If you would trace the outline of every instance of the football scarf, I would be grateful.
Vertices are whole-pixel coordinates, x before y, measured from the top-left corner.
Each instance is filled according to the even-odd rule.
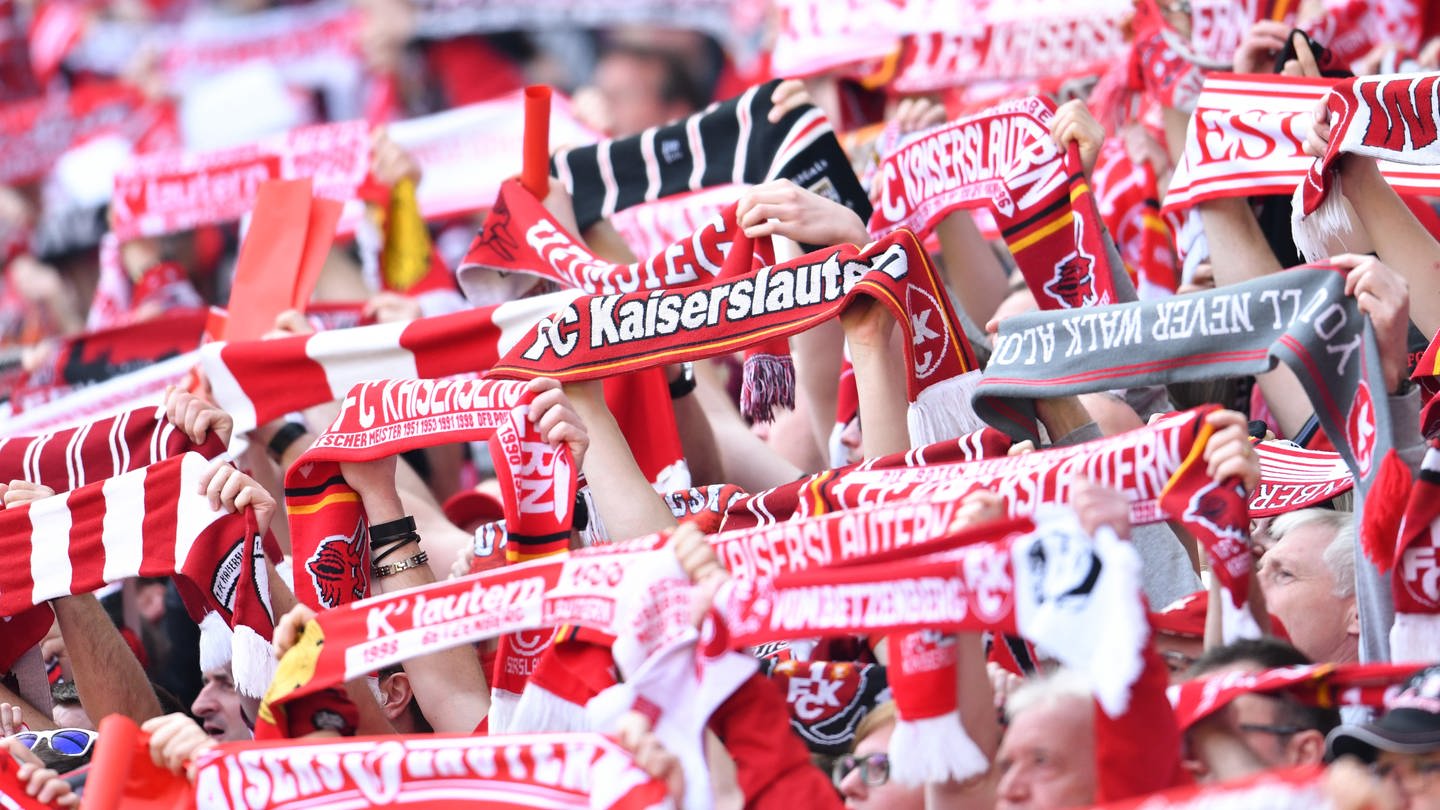
[[[1157,177],[1153,165],[1147,160],[1133,161],[1122,139],[1111,138],[1103,144],[1094,172],[1095,196],[1097,208],[1116,245],[1119,254],[1135,280],[1138,297],[1145,300],[1165,297],[1174,294],[1180,283],[1180,269],[1171,226],[1161,214]]]
[[[41,802],[26,794],[26,783],[20,781],[18,777],[18,770],[21,764],[13,757],[5,757],[0,763],[0,795],[7,805],[18,810],[52,810],[53,805]]]
[[[1267,517],[1322,503],[1352,489],[1355,479],[1338,453],[1305,449],[1285,440],[1260,442],[1255,444],[1261,467],[1261,480],[1248,502],[1251,517]]]
[[[208,313],[203,308],[166,311],[165,317],[81,334],[65,339],[48,363],[32,371],[14,397],[22,411],[55,400],[83,387],[111,379],[193,351],[200,346]]]
[[[1143,428],[1074,446],[959,463],[848,469],[823,473],[794,486],[778,488],[737,502],[727,514],[726,529],[767,525],[769,530],[752,534],[757,548],[732,550],[720,543],[716,549],[734,572],[739,566],[755,569],[760,576],[778,573],[770,568],[801,555],[823,562],[831,558],[812,520],[795,520],[833,512],[841,527],[834,542],[843,548],[857,547],[871,553],[911,544],[933,531],[931,520],[945,525],[965,495],[984,488],[1003,496],[1010,516],[1031,516],[1044,504],[1065,504],[1075,481],[1091,480],[1125,493],[1131,505],[1131,520],[1137,524],[1177,519],[1191,531],[1211,555],[1217,575],[1239,605],[1248,592],[1252,559],[1243,540],[1249,523],[1243,500],[1233,482],[1215,482],[1206,475],[1202,458],[1212,430],[1203,422],[1211,407],[1168,415]],[[876,516],[888,514],[883,505],[909,520],[879,521]]]
[[[545,318],[490,370],[495,377],[526,379],[547,376],[563,380],[600,379],[614,374],[689,360],[699,360],[796,334],[837,316],[858,296],[872,297],[895,314],[906,346],[912,439],[924,443],[963,434],[976,427],[968,413],[952,401],[969,387],[976,364],[968,343],[962,337],[946,291],[913,235],[901,230],[860,250],[850,246],[839,246],[741,276],[711,281],[676,290],[582,296]]]
[[[1440,167],[1440,101],[1436,94],[1440,73],[1393,77],[1368,77],[1343,80],[1332,88],[1324,103],[1333,121],[1326,155],[1314,161],[1303,183],[1294,190],[1292,228],[1297,247],[1308,260],[1315,261],[1327,256],[1328,236],[1345,231],[1349,221],[1337,197],[1330,195],[1338,179],[1336,162],[1346,153],[1409,165]]]
[[[494,306],[404,322],[373,325],[270,340],[207,344],[202,350],[202,364],[216,402],[235,419],[237,433],[246,431],[291,412],[343,398],[353,386],[366,380],[436,378],[485,370],[540,318],[576,296],[568,291]]]
[[[1048,132],[1055,108],[1053,102],[1033,97],[1003,104],[979,114],[912,135],[886,157],[877,174],[882,187],[879,204],[868,224],[874,237],[904,226],[924,235],[943,217],[960,208],[988,205],[1015,260],[1042,309],[1071,308],[1134,299],[1133,291],[1121,268],[1112,267],[1102,232],[1102,220],[1081,168],[1077,146],[1061,152]]]
[[[1389,413],[1383,402],[1386,392],[1371,325],[1344,291],[1345,273],[1325,265],[1306,265],[1249,282],[1175,298],[1090,309],[1082,313],[1030,313],[1002,322],[990,363],[976,392],[975,409],[984,419],[1016,437],[1035,438],[1033,398],[1261,373],[1283,362],[1295,372],[1314,405],[1320,424],[1350,469],[1362,493],[1372,488],[1383,466],[1393,469],[1399,457],[1391,455]]]
[[[456,273],[463,287],[472,283],[473,273],[531,273],[593,295],[642,290],[679,289],[718,277],[733,279],[774,261],[768,238],[756,243],[739,230],[733,203],[694,233],[645,261],[621,266],[599,259],[558,223],[520,180],[510,180],[502,186],[501,195]],[[794,408],[794,372],[787,342],[782,339],[749,348],[745,359],[740,404],[742,414],[755,421],[772,422],[774,408]]]
[[[675,123],[654,127],[634,136],[556,152],[551,170],[572,195],[577,223],[582,232],[598,221],[639,203],[722,184],[752,184],[783,178],[842,203],[865,219],[870,215],[870,204],[823,112],[813,105],[798,106],[773,125],[767,119],[777,80],[752,87],[739,96]]]
[[[658,810],[671,807],[664,784],[649,777],[613,739],[596,734],[507,735],[503,737],[427,735],[223,743],[196,758],[194,782],[152,765],[149,736],[131,724],[124,730],[111,723],[98,741],[85,792],[112,797],[116,803],[95,805],[160,810],[240,810],[294,810],[321,805],[366,808],[401,805],[429,810],[448,808],[493,808],[497,810],[531,810],[538,807],[583,810]]]
[[[265,180],[312,178],[316,196],[343,201],[353,198],[369,172],[370,128],[362,120],[304,127],[254,143],[205,153],[173,152],[142,156],[116,176],[111,208],[111,227],[120,240],[162,235],[203,225],[237,221],[254,207],[259,187]]]
[[[292,536],[295,592],[301,602],[321,610],[364,597],[368,590],[369,552],[368,534],[359,495],[344,482],[339,463],[380,459],[409,450],[458,442],[498,439],[491,446],[504,493],[509,555],[542,554],[567,547],[575,497],[576,470],[567,447],[551,448],[526,416],[530,398],[520,383],[475,380],[449,381],[409,379],[360,382],[346,394],[335,422],[292,464],[285,477],[286,505]]]
[[[1139,561],[1132,547],[1105,528],[1092,540],[1065,508],[1046,513],[1038,526],[1024,519],[984,525],[923,546],[875,556],[855,564],[824,567],[757,581],[733,579],[718,592],[715,605],[730,647],[747,646],[769,641],[844,634],[893,633],[927,629],[954,632],[993,630],[1026,637],[1065,665],[1087,676],[1103,709],[1113,717],[1126,711],[1130,686],[1142,670],[1141,651],[1149,635],[1139,590]]]
[[[1185,137],[1185,150],[1176,166],[1163,207],[1169,214],[1212,198],[1294,194],[1298,188],[1310,187],[1310,171],[1323,164],[1301,150],[1316,107],[1336,83],[1331,79],[1300,79],[1283,76],[1238,76],[1223,74],[1208,77]],[[1401,196],[1434,195],[1440,188],[1440,167],[1397,160],[1398,154],[1378,153],[1380,171]],[[1404,139],[1411,113],[1383,107],[1377,120],[1384,124],[1389,114],[1402,124],[1395,131]],[[1351,127],[1351,137],[1369,137],[1361,132],[1372,119],[1368,117]],[[1344,142],[1337,125],[1332,128],[1331,147],[1340,151]],[[1307,194],[1330,188],[1334,178],[1326,174]],[[1380,97],[1376,104],[1401,104],[1405,99]],[[1392,93],[1405,85],[1389,85]],[[1411,157],[1423,157],[1424,149]]]
[[[163,410],[151,407],[133,410],[110,416],[76,427],[39,435],[0,438],[0,483],[19,479],[49,487],[57,492],[65,492],[155,464],[188,451],[197,451],[206,458],[215,458],[226,450],[213,432],[208,434],[204,444],[197,446],[168,420]]]
[[[609,221],[635,256],[651,256],[659,253],[672,244],[698,231],[713,218],[719,215],[743,193],[742,187],[731,184],[689,193],[683,193],[630,207],[613,215]]]
[[[1284,693],[1306,704],[1326,708],[1361,706],[1384,709],[1386,692],[1415,673],[1420,665],[1399,663],[1361,664],[1350,663],[1305,665],[1251,672],[1228,672],[1204,676],[1173,685],[1167,690],[1182,732],[1219,711],[1241,695]]]
[[[1376,561],[1381,571],[1391,571],[1391,587],[1397,613],[1391,631],[1391,654],[1398,660],[1435,660],[1440,657],[1440,446],[1433,438],[1407,500],[1403,519],[1393,548],[1385,548]]]
[[[268,644],[273,630],[261,543],[251,511],[232,514],[212,509],[198,482],[212,463],[197,453],[188,453],[20,507],[0,511],[0,533],[8,560],[29,560],[29,564],[0,568],[0,615],[16,615],[56,597],[93,592],[108,583],[135,576],[174,577],[191,617],[197,621],[214,612],[234,629],[233,663],[237,687],[247,694],[259,695],[269,681],[274,659]]]

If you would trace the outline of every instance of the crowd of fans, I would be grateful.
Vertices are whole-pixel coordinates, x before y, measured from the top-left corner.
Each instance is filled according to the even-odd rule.
[[[752,648],[760,669],[708,718],[704,796],[644,711],[604,728],[684,807],[1066,808],[1140,799],[1237,807],[1440,808],[1440,661],[1396,659],[1388,642],[1396,608],[1372,549],[1397,547],[1399,534],[1359,540],[1368,507],[1359,488],[1248,522],[1250,600],[1235,609],[1203,544],[1178,519],[1134,525],[1126,493],[1076,480],[1065,503],[1089,535],[1112,532],[1138,550],[1150,629],[1126,713],[1112,718],[1098,704],[1094,683],[1024,637],[998,632],[956,634],[945,684],[986,767],[962,780],[898,778],[894,740],[907,708],[891,698],[900,634],[828,637]],[[834,128],[875,205],[882,194],[880,160],[907,137],[1005,101],[1040,95],[1056,103],[1046,139],[1077,152],[1090,191],[1105,197],[1115,143],[1162,198],[1185,151],[1195,94],[1153,93],[1154,84],[1244,73],[1320,78],[1440,69],[1440,9],[1405,0],[1140,2],[1094,24],[1114,27],[1115,52],[1105,62],[999,81],[957,74],[948,88],[902,93],[885,58],[773,76],[771,48],[799,13],[845,15],[866,4],[717,2],[734,20],[731,33],[684,28],[684,2],[637,4],[668,10],[670,24],[569,25],[541,9],[517,30],[426,34],[423,5],[403,0],[355,0],[344,36],[357,81],[178,85],[156,43],[198,21],[242,31],[262,14],[308,7],[248,0],[98,3],[0,0],[0,102],[16,110],[120,81],[146,100],[127,115],[164,107],[173,118],[167,149],[198,152],[363,114],[372,124],[368,179],[389,197],[425,184],[426,166],[387,134],[387,124],[507,97],[529,84],[547,84],[569,97],[568,112],[599,137],[623,139],[686,117],[775,77],[774,119],[813,103]],[[45,805],[80,806],[103,718],[121,714],[140,726],[156,766],[185,776],[212,750],[261,738],[578,732],[573,725],[518,727],[496,717],[496,642],[469,643],[385,667],[288,709],[288,723],[237,684],[236,666],[205,653],[181,583],[159,576],[116,579],[100,591],[52,598],[54,623],[34,648],[15,650],[0,688],[0,731],[17,766],[5,786]],[[736,485],[743,493],[763,493],[817,473],[916,449],[904,419],[903,335],[889,309],[859,300],[834,320],[794,337],[795,402],[765,421],[742,414],[740,353],[663,366],[662,420],[624,418],[634,401],[614,398],[595,380],[531,380],[527,418],[552,448],[568,450],[588,490],[569,547],[665,532],[693,588],[698,623],[732,576],[705,538],[725,526],[691,520],[661,497],[679,489]],[[0,188],[0,395],[8,399],[0,439],[38,434],[26,414],[62,413],[92,385],[116,386],[215,337],[202,312],[227,306],[248,223],[207,224],[170,234],[107,242],[113,204],[85,190],[97,166],[67,160]],[[1333,251],[1383,366],[1391,445],[1415,477],[1435,426],[1420,416],[1433,390],[1425,350],[1440,327],[1440,220],[1434,197],[1395,193],[1366,154],[1338,157],[1346,232]],[[371,528],[370,595],[389,595],[506,566],[494,529],[512,501],[483,443],[459,442],[339,465]],[[1211,479],[1253,494],[1265,478],[1260,445],[1331,451],[1295,371],[1283,365],[1255,376],[1051,397],[1037,407],[1043,442],[1011,444],[1009,455],[1073,446],[1144,428],[1154,415],[1209,405],[1201,464]],[[197,447],[216,439],[228,449],[202,484],[214,509],[252,513],[269,546],[257,578],[267,583],[274,658],[282,662],[326,605],[297,600],[285,473],[350,403],[324,402],[252,428],[223,410],[205,373],[189,372],[143,402]],[[502,273],[468,302],[455,276],[467,246],[502,210],[485,208],[426,221],[424,284],[400,283],[387,267],[396,228],[382,227],[379,245],[342,237],[328,251],[308,306],[281,311],[264,340],[407,322],[558,291],[555,281]],[[1288,198],[1214,198],[1162,217],[1157,198],[1140,224],[1107,220],[1105,238],[1143,299],[1193,295],[1279,273],[1302,260],[1291,238]],[[977,357],[989,358],[1004,321],[1041,308],[986,211],[949,210],[924,242]],[[866,218],[819,189],[780,178],[732,191],[739,230],[800,252],[872,241]],[[580,233],[567,186],[555,177],[537,198],[595,254],[622,264],[638,258],[604,222]],[[64,498],[21,462],[4,467],[4,511]],[[950,532],[984,527],[1015,512],[985,487],[960,499]],[[1215,13],[1239,20],[1240,46],[1223,58],[1198,52],[1188,37]],[[656,483],[636,462],[672,432],[684,454],[684,480]],[[1307,116],[1304,153],[1318,159],[1331,147],[1329,109]],[[1136,54],[1146,14],[1157,13],[1170,58]],[[1390,13],[1413,22],[1410,41],[1384,40],[1365,20]],[[1369,47],[1342,65],[1324,48],[1363,29]],[[108,62],[99,31],[128,32],[140,42]],[[1141,74],[1124,104],[1103,91],[1138,60]],[[28,147],[23,125],[0,122],[0,155]],[[952,0],[979,20],[1003,17],[988,0]],[[1060,3],[1032,2],[1020,14],[1073,15]],[[1224,786],[1285,785],[1296,793],[1220,792]],[[1124,229],[1159,239],[1142,259]],[[492,159],[519,174],[522,145]],[[57,56],[51,27],[75,25]],[[1186,694],[1215,703],[1205,712],[1186,712]],[[1409,488],[1379,494],[1402,512]],[[150,150],[135,137],[117,166]],[[79,424],[106,415],[85,402]],[[21,635],[9,612],[0,637]]]

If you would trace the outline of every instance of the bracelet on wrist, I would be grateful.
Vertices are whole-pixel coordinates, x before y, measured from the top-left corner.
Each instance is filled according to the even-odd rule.
[[[412,535],[417,539],[415,519],[408,515],[398,519],[379,524],[372,525],[369,529],[370,544],[372,548]]]
[[[401,549],[413,543],[419,543],[419,538],[418,534],[414,534],[392,541],[388,545],[380,546],[372,546],[372,565],[380,563],[385,559],[393,555]]]
[[[275,461],[280,462],[288,449],[297,441],[308,432],[308,427],[298,422],[288,422],[279,428],[267,444],[267,451]]]
[[[387,577],[401,572],[422,566],[428,563],[428,555],[425,551],[421,551],[415,555],[400,562],[388,565],[374,566],[372,570],[372,577],[377,578]]]

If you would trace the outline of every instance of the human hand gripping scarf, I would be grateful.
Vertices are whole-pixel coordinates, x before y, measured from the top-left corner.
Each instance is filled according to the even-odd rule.
[[[1317,262],[1328,254],[1329,237],[1342,232],[1348,220],[1338,198],[1333,193],[1339,184],[1337,161],[1348,154],[1412,165],[1440,165],[1440,100],[1437,96],[1440,74],[1348,78],[1335,86],[1324,100],[1332,122],[1329,144],[1325,155],[1315,160],[1305,180],[1294,190],[1292,228],[1296,245],[1307,259]]]
[[[212,463],[197,453],[190,452],[19,507],[0,510],[0,542],[5,560],[28,560],[28,564],[0,567],[0,614],[14,616],[56,597],[94,592],[105,584],[136,576],[174,577],[191,618],[200,623],[213,612],[234,630],[233,664],[237,688],[247,695],[259,695],[269,681],[274,659],[269,647],[273,623],[260,539],[252,512],[229,513],[213,509],[198,484]]]

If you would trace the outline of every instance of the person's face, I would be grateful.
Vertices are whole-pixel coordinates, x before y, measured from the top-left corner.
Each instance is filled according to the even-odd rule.
[[[1169,672],[1171,682],[1174,683],[1181,679],[1203,652],[1203,639],[1176,635],[1157,631],[1153,636],[1155,646],[1165,663]]]
[[[1092,702],[1078,698],[1063,698],[1052,705],[1034,707],[1017,716],[1006,731],[996,758],[996,765],[1000,778],[997,794],[997,810],[1046,810],[1089,805],[1095,801],[1095,775]]]
[[[204,685],[191,707],[192,713],[199,719],[205,731],[218,741],[240,741],[252,739],[252,734],[245,722],[242,712],[242,698],[236,690],[229,664],[222,667],[205,671],[203,675]]]
[[[1423,754],[1399,754],[1382,751],[1378,753],[1375,765],[1376,774],[1383,774],[1381,780],[1396,797],[1402,810],[1440,810],[1440,751],[1434,751]]]
[[[1321,555],[1334,537],[1332,529],[1311,523],[1291,531],[1267,552],[1261,562],[1259,580],[1268,611],[1282,622],[1294,646],[1317,663],[1349,661],[1354,658],[1358,628],[1353,596],[1343,599],[1335,597],[1335,577]]]
[[[636,134],[650,127],[666,123],[676,116],[675,105],[667,105],[661,99],[664,65],[654,60],[638,59],[625,53],[614,53],[603,58],[596,67],[593,82],[604,102],[611,131],[607,134],[618,138]]]
[[[875,786],[867,785],[862,778],[862,769],[857,767],[845,776],[839,784],[846,808],[875,808],[879,810],[922,810],[925,806],[923,786],[905,786],[888,779],[884,784]],[[854,755],[858,760],[874,755],[887,753],[894,726],[893,722],[867,736],[856,745]]]

